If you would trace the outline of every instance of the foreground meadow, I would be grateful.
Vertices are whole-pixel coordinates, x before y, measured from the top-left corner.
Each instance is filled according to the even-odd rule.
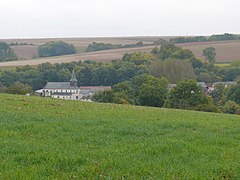
[[[54,179],[111,178],[118,179],[122,178],[135,179],[143,178],[164,179],[240,179],[240,116],[220,114],[165,109],[107,104],[90,103],[56,100],[44,98],[4,95],[0,94],[0,179]]]

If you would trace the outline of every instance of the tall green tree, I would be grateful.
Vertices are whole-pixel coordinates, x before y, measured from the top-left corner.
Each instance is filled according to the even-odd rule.
[[[209,48],[205,48],[203,51],[203,55],[206,59],[207,61],[208,59],[209,63],[214,64],[216,60],[216,52],[215,48],[211,47],[207,47]]]
[[[107,102],[125,104],[129,103],[132,104],[146,106],[162,107],[166,99],[168,91],[167,86],[168,88],[168,81],[164,78],[158,78],[145,74],[141,75],[140,75],[133,78],[129,81],[122,82],[117,84],[113,87],[112,91],[105,91],[98,93],[94,96],[94,100],[98,101],[99,102]]]
[[[152,54],[143,52],[135,52],[133,53],[128,54],[130,53],[128,53],[124,54],[123,58],[121,59],[125,62],[131,62],[135,64],[135,65],[139,65],[150,64],[150,62],[156,59]]]
[[[185,49],[180,48],[182,47],[176,46],[173,44],[162,44],[159,53],[160,60],[161,59],[163,60],[171,58],[175,59],[179,59],[183,60],[190,59],[195,57],[193,53],[189,50]]]
[[[230,100],[236,102],[234,103],[240,104],[240,84],[236,84],[238,85],[229,85],[226,89],[224,96],[225,101],[226,101]]]
[[[206,96],[204,95],[202,90],[200,86],[198,86],[196,81],[192,80],[182,80],[177,83],[176,87],[175,87],[171,90],[165,103],[165,107],[169,108],[186,109],[195,109],[199,106],[201,105],[208,104],[209,102]]]
[[[149,74],[154,76],[157,77],[163,77],[167,78],[170,83],[175,83],[180,80],[186,78],[190,79],[194,79],[195,78],[195,74],[192,67],[191,63],[187,62],[188,61],[183,61],[176,59],[168,59],[170,60],[152,62],[149,67]]]
[[[146,106],[161,107],[162,107],[166,99],[168,91],[168,83],[167,79],[163,78],[159,79],[152,76],[148,76],[145,82],[140,86],[139,91],[139,97],[138,95],[140,105]]]

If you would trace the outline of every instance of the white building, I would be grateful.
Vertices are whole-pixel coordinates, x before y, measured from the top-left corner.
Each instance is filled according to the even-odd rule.
[[[63,99],[76,100],[80,100],[81,98],[80,88],[77,85],[77,81],[74,70],[73,69],[72,75],[70,81],[71,82],[48,82],[42,91],[42,96],[45,97],[49,97]]]
[[[77,81],[76,76],[74,70],[73,70],[70,81],[68,82],[48,82],[44,88],[40,90],[37,90],[36,93],[37,93],[44,97],[50,97],[54,98],[72,100],[91,101],[94,94],[100,91],[109,90],[111,90],[111,86],[84,86],[78,87],[77,85]]]

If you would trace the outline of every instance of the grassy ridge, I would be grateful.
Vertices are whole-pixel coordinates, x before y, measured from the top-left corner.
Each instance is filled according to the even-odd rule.
[[[72,101],[67,101],[8,95],[0,95],[0,165],[0,178],[34,179],[39,178],[91,178],[95,177],[102,178],[119,178],[123,177],[132,178],[179,178],[183,179],[190,178],[240,178],[240,148],[239,143],[240,117],[234,115],[216,114],[188,111],[173,110],[108,104],[87,103]]]

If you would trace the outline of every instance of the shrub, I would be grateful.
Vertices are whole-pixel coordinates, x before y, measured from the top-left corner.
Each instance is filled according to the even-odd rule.
[[[32,87],[27,84],[19,83],[21,82],[15,82],[15,83],[7,88],[6,88],[5,92],[11,94],[17,94],[26,95],[28,93],[32,93],[33,89],[32,91]]]
[[[240,114],[240,106],[236,103],[234,101],[228,100],[230,101],[227,101],[223,108],[223,112],[225,113],[234,114]]]

